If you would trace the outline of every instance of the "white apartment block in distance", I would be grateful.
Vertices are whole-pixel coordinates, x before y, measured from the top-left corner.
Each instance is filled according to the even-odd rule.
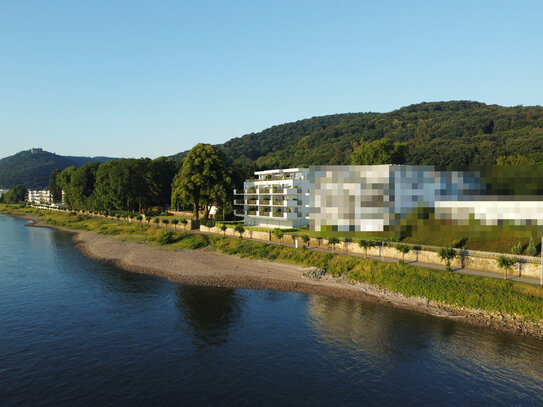
[[[46,190],[28,190],[27,193],[27,201],[32,203],[39,204],[47,204],[49,205],[53,203],[52,196],[49,190],[45,189]]]
[[[273,228],[291,228],[307,226],[309,213],[309,192],[308,169],[302,168],[293,168],[289,169],[279,169],[255,172],[255,178],[244,182],[243,190],[234,190],[234,196],[235,214],[243,217],[245,225]]]

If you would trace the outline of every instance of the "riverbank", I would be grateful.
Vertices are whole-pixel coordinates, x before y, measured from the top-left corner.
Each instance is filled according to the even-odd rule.
[[[543,339],[543,322],[530,321],[522,317],[499,312],[487,311],[452,305],[418,296],[407,296],[376,285],[354,280],[344,275],[333,276],[314,267],[302,267],[298,265],[238,257],[241,253],[236,256],[220,253],[210,247],[198,250],[163,250],[164,247],[148,245],[91,231],[79,230],[48,224],[37,216],[31,215],[18,215],[33,222],[28,226],[49,227],[68,232],[73,233],[76,246],[87,256],[96,260],[110,262],[126,270],[159,276],[181,284],[290,291],[329,296],[342,297],[416,311],[440,317],[448,318],[478,326]],[[225,238],[225,241],[239,242],[238,240]],[[254,245],[264,245],[258,243],[250,242]]]

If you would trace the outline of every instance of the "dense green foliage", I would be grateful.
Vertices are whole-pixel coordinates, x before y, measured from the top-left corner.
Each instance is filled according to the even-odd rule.
[[[18,184],[5,193],[0,195],[0,203],[4,203],[11,204],[22,202],[26,200],[27,188],[23,185]]]
[[[80,166],[90,161],[105,162],[114,159],[106,157],[80,157],[62,156],[39,149],[33,149],[20,152],[12,156],[0,159],[0,188],[10,188],[17,184],[23,184],[31,189],[44,188],[48,186],[50,174],[56,169],[64,169],[70,166]]]
[[[350,113],[316,117],[272,127],[263,131],[232,139],[219,146],[234,163],[250,170],[259,169],[298,167],[329,164],[338,165],[351,164],[351,154],[364,142],[377,140],[387,137],[393,142],[406,142],[409,146],[406,164],[431,164],[441,167],[460,168],[469,165],[494,165],[499,157],[520,154],[526,157],[535,152],[543,152],[543,107],[504,107],[469,101],[452,101],[414,104],[388,113]],[[175,156],[182,159],[185,152]]]
[[[53,203],[60,203],[62,200],[62,188],[59,184],[59,175],[62,171],[59,169],[55,169],[51,174],[49,178],[49,183],[48,188],[50,192],[52,197]]]
[[[94,162],[89,162],[78,168],[71,166],[58,173],[52,181],[59,186],[65,193],[64,199],[67,206],[72,209],[107,212],[120,211],[136,211],[143,212],[152,207],[168,207],[172,180],[178,168],[178,164],[170,159],[158,158],[154,160],[146,159],[122,159],[111,161],[101,164]]]
[[[172,207],[179,207],[180,203],[192,205],[194,219],[198,220],[200,207],[204,207],[204,219],[207,220],[211,206],[215,203],[223,207],[232,201],[233,186],[232,177],[232,172],[227,163],[224,153],[216,147],[206,144],[200,143],[195,146],[187,155],[183,161],[181,169],[175,176],[173,180],[171,198]]]
[[[351,164],[356,165],[370,165],[393,164],[404,164],[407,158],[408,144],[404,143],[393,142],[388,138],[383,138],[378,140],[361,143],[359,147],[353,153],[351,159]]]

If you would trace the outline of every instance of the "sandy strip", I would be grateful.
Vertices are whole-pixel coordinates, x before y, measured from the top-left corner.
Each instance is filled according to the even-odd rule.
[[[74,234],[73,239],[77,247],[87,256],[96,260],[110,262],[125,270],[159,276],[178,283],[205,286],[219,286],[235,288],[266,289],[301,292],[311,294],[348,298],[362,301],[378,303],[398,308],[407,309],[477,325],[512,333],[543,339],[543,323],[526,322],[516,317],[446,305],[417,297],[409,297],[367,284],[350,282],[344,279],[327,276],[320,279],[315,279],[304,276],[309,269],[287,264],[258,260],[240,258],[208,250],[162,250],[158,247],[127,241],[89,231],[77,231],[48,225],[35,216],[22,215],[21,218],[32,220],[27,226],[48,227]]]

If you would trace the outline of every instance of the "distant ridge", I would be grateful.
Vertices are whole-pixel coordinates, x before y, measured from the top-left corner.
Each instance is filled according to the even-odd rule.
[[[233,162],[246,169],[261,169],[299,167],[328,164],[337,165],[350,164],[351,155],[361,142],[387,137],[394,141],[409,143],[408,164],[430,164],[442,167],[460,168],[470,165],[493,165],[499,156],[517,154],[528,155],[535,152],[543,152],[543,106],[525,106],[505,107],[470,101],[450,101],[413,104],[387,113],[344,113],[311,118],[271,127],[258,133],[253,133],[232,139],[219,146]],[[172,157],[182,159],[187,152],[182,152]]]
[[[40,148],[32,148],[0,160],[0,188],[10,188],[18,184],[22,184],[29,188],[42,188],[47,186],[51,172],[56,169],[63,169],[72,165],[78,167],[88,162],[93,161],[103,163],[115,159],[108,157],[91,157],[63,156],[48,152]]]

